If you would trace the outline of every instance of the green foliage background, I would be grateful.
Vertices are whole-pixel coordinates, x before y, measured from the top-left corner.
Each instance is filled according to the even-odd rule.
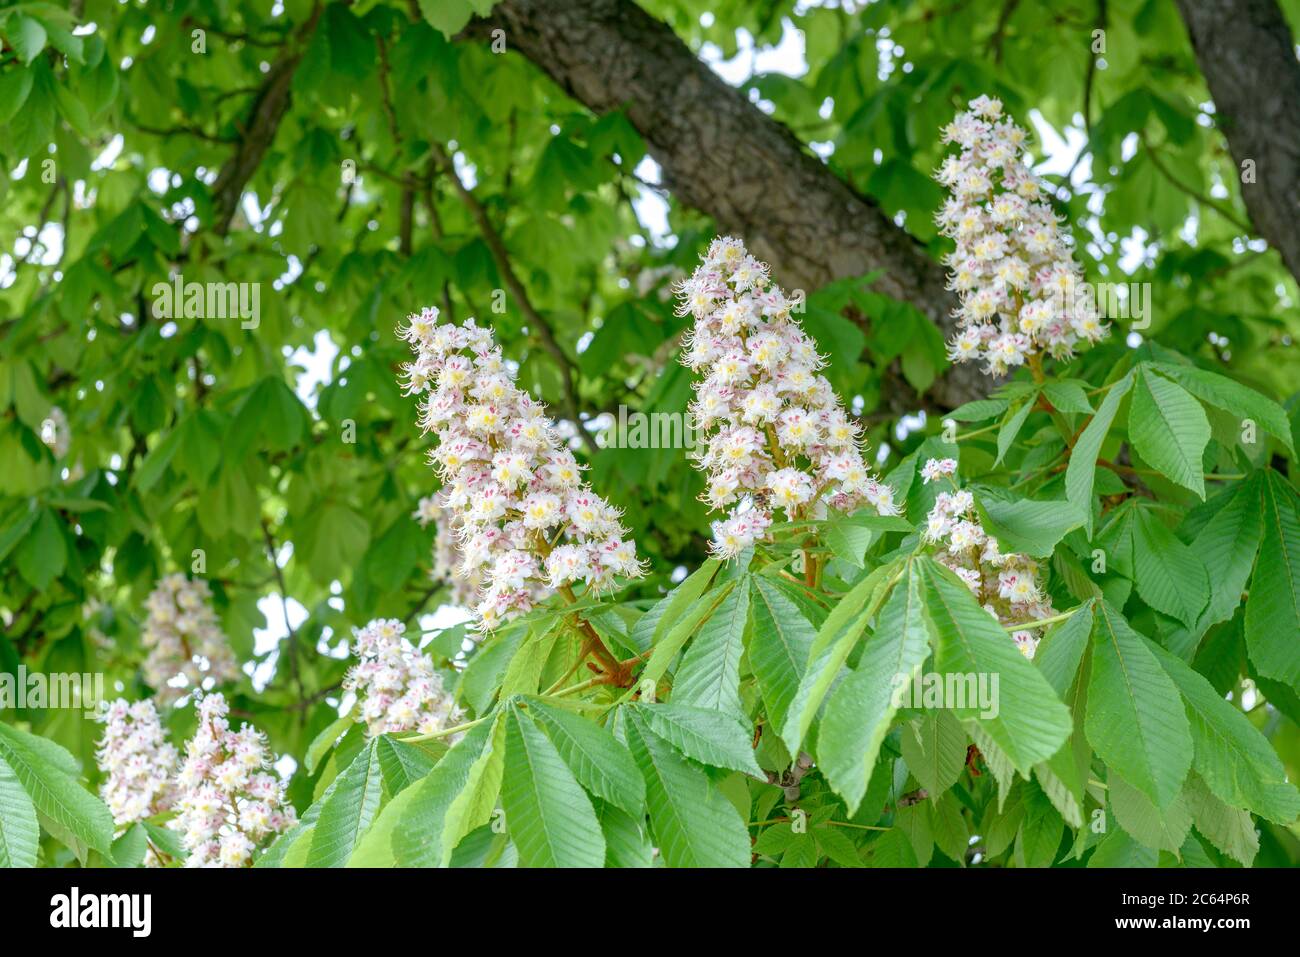
[[[475,653],[459,694],[481,723],[454,749],[344,734],[331,703],[347,662],[324,652],[374,616],[413,620],[445,597],[428,575],[432,537],[409,517],[433,485],[410,401],[396,387],[399,319],[424,304],[491,322],[524,383],[564,418],[685,409],[691,386],[672,349],[685,321],[674,316],[666,286],[693,267],[714,226],[668,194],[670,241],[637,219],[643,140],[620,112],[595,117],[520,56],[454,37],[487,2],[134,1],[0,6],[0,244],[0,670],[102,671],[138,698],[142,601],[162,573],[188,569],[200,549],[230,643],[270,683],[230,688],[233,706],[301,764],[290,794],[318,828],[357,804],[371,829],[279,844],[266,863],[648,863],[651,834],[666,864],[898,865],[967,863],[967,837],[981,834],[981,864],[1295,863],[1295,780],[1300,767],[1300,507],[1295,486],[1296,283],[1251,233],[1234,164],[1203,105],[1210,98],[1170,0],[1107,3],[1105,69],[1088,52],[1094,4],[877,3],[857,12],[783,2],[646,2],[690,46],[736,56],[740,34],[765,48],[794,26],[806,41],[806,74],[755,73],[741,85],[852,184],[887,210],[936,256],[938,130],[964,100],[985,91],[1060,132],[1086,107],[1089,172],[1062,202],[1091,278],[1151,283],[1154,321],[1136,348],[1118,334],[1074,364],[1047,395],[1081,433],[1068,470],[1051,472],[1064,447],[1027,380],[958,413],[961,465],[965,479],[1016,493],[981,497],[991,529],[1048,564],[1057,608],[1084,607],[1049,638],[1035,666],[1013,661],[1027,743],[961,715],[874,713],[873,680],[865,634],[921,641],[904,658],[992,639],[978,609],[933,612],[947,581],[902,528],[825,527],[830,589],[862,600],[831,612],[778,577],[794,546],[779,544],[747,571],[704,562],[708,520],[684,454],[583,445],[593,486],[625,510],[652,573],[592,620],[616,647],[650,656],[657,677],[677,680],[706,640],[745,647],[744,688],[725,690],[729,708],[598,700],[600,723],[531,696],[565,670],[577,646],[556,614],[504,631]],[[922,428],[897,433],[880,384],[892,367],[922,393],[945,368],[940,336],[913,307],[871,292],[867,277],[814,291],[805,318],[915,524],[931,503],[914,472],[929,455],[953,454],[933,405]],[[42,863],[110,855],[102,811],[93,800],[95,727],[76,711],[18,709],[0,721],[0,848],[35,848],[36,823],[22,795],[41,784]],[[186,281],[261,283],[260,324],[154,316],[152,287],[179,272]],[[801,784],[811,830],[795,830],[780,782],[813,728],[818,769]],[[277,648],[254,652],[266,596],[290,596],[308,613]],[[851,668],[819,720],[806,683],[822,652]],[[39,437],[53,406],[68,416],[72,448],[58,459]],[[256,117],[274,91],[291,96],[282,120],[267,131]],[[326,382],[304,385],[303,352],[332,356]],[[1080,449],[1113,459],[1124,444],[1135,472],[1096,470]],[[434,635],[433,657],[449,670],[462,632]],[[1120,825],[1098,834],[1085,825],[1097,808]],[[1150,749],[1133,751],[1133,728],[1158,730]],[[985,756],[983,774],[964,770],[968,742]],[[510,835],[492,829],[496,787]],[[1134,242],[1145,248],[1131,274],[1119,267]],[[1241,418],[1258,423],[1259,441],[1241,439]],[[1136,660],[1145,688],[1121,681]],[[933,800],[900,804],[921,785]]]

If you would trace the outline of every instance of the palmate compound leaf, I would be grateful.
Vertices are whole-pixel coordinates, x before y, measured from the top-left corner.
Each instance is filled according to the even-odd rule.
[[[1101,759],[1162,809],[1167,808],[1180,792],[1193,758],[1192,734],[1177,688],[1158,661],[1148,642],[1138,634],[1108,602],[1095,603],[1092,642],[1092,661],[1085,728],[1088,741]]]
[[[1204,783],[1217,798],[1231,807],[1248,810],[1284,826],[1294,823],[1300,812],[1300,791],[1286,780],[1285,767],[1268,741],[1239,708],[1217,693],[1209,681],[1181,660],[1153,642],[1146,643],[1161,666],[1177,687],[1185,705],[1194,746],[1194,768]]]
[[[752,585],[752,627],[749,639],[749,661],[770,721],[779,729],[786,719],[808,664],[809,655],[816,636],[816,630],[791,598],[769,580],[755,576]]]
[[[556,747],[520,707],[512,707],[505,716],[506,738],[505,775],[501,792],[507,827],[518,852],[521,864],[530,867],[601,867],[605,861],[606,846],[602,830],[590,800],[569,769]]]
[[[1069,736],[1072,726],[1070,713],[1041,672],[1024,657],[1003,627],[977,602],[967,586],[948,569],[927,557],[917,559],[922,578],[925,618],[931,629],[935,671],[947,680],[950,676],[962,676],[966,688],[984,681],[992,694],[993,708],[971,700],[948,702],[958,718],[976,720],[1022,774],[1028,775],[1035,764],[1052,757]]]
[[[64,837],[100,852],[108,862],[112,860],[111,850],[114,828],[112,816],[106,804],[83,787],[75,775],[77,764],[71,754],[53,742],[21,731],[9,725],[0,723],[0,755],[31,800],[36,810],[58,829],[60,840]]]
[[[833,789],[845,800],[851,814],[855,812],[867,789],[879,750],[898,709],[897,688],[910,681],[929,655],[930,647],[924,612],[923,582],[914,562],[909,566],[881,610],[879,620],[872,634],[867,638],[857,666],[837,686],[828,701],[817,739],[817,764]]]
[[[581,716],[535,699],[527,699],[527,710],[544,730],[580,784],[591,794],[635,817],[642,816],[645,806],[645,786],[639,770],[628,749],[605,728]]]
[[[482,760],[491,758],[490,752],[497,744],[499,717],[470,728],[463,738],[452,747],[427,776],[409,787],[381,813],[372,828],[389,827],[392,831],[392,848],[397,865],[411,867],[435,867],[449,857],[455,845],[444,846],[444,829],[449,809],[469,783],[474,765]],[[400,813],[396,822],[385,820]]]
[[[668,867],[750,867],[751,847],[746,824],[733,804],[722,794],[704,771],[683,757],[667,742],[653,732],[637,708],[624,708],[625,728],[629,746],[645,780],[650,822],[656,844]]]
[[[880,566],[858,583],[838,601],[817,632],[808,653],[808,662],[792,699],[787,707],[784,721],[778,724],[782,739],[791,754],[797,754],[828,691],[869,622],[875,615],[896,581],[904,572],[904,564],[898,562]],[[751,663],[755,655],[751,648]]]

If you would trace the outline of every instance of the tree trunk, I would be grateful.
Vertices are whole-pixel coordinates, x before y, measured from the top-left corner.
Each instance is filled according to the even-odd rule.
[[[1240,175],[1244,168],[1254,174],[1240,185],[1244,202],[1261,236],[1278,249],[1288,270],[1300,283],[1300,66],[1289,27],[1275,0],[1177,0],[1197,58],[1215,104],[1217,125],[1225,136]]]

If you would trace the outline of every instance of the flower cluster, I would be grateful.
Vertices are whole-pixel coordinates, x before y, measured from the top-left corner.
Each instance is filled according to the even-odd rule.
[[[1039,584],[1037,563],[1024,555],[1002,553],[995,538],[986,533],[979,520],[973,496],[969,491],[958,488],[953,480],[954,491],[940,493],[927,518],[921,537],[935,548],[935,559],[956,573],[970,588],[985,609],[1005,626],[1050,617],[1055,614],[1050,598]],[[922,475],[925,483],[956,474],[957,464],[953,459],[930,460],[923,466]],[[1040,637],[1032,630],[1017,630],[1012,636],[1022,653],[1029,658],[1033,657]]]
[[[204,580],[189,580],[185,575],[177,573],[163,577],[145,601],[148,614],[142,634],[142,645],[149,650],[143,668],[145,682],[157,690],[160,701],[172,703],[188,691],[200,688],[204,678],[210,678],[217,683],[236,680],[240,674],[239,666],[227,642],[211,604],[211,590]],[[177,688],[172,683],[177,676],[184,676],[185,684]]]
[[[360,715],[371,735],[414,730],[424,733],[441,731],[460,723],[461,714],[429,659],[404,638],[405,625],[396,619],[376,619],[355,632],[354,652],[360,660],[348,673],[344,681],[344,689],[357,695],[360,706]]]
[[[690,411],[706,445],[692,456],[708,476],[704,500],[712,509],[730,509],[727,517],[714,523],[712,550],[718,557],[731,558],[765,534],[778,507],[790,520],[823,517],[828,506],[849,512],[869,504],[883,515],[896,512],[892,489],[874,478],[864,461],[858,427],[845,412],[828,381],[819,372],[825,362],[792,315],[793,304],[769,278],[767,266],[749,255],[740,239],[716,238],[694,274],[678,285],[679,315],[692,315],[695,324],[684,341],[683,364],[706,377],[697,383]]]
[[[109,808],[117,825],[128,825],[167,811],[175,798],[174,781],[178,757],[176,748],[166,741],[155,706],[150,699],[131,703],[122,698],[105,704],[98,718],[105,726],[103,735],[97,743],[96,762],[105,779],[100,789],[101,796]]]
[[[412,517],[424,528],[433,523],[435,531],[433,547],[431,577],[436,581],[445,584],[449,591],[448,600],[450,604],[463,608],[469,608],[476,604],[478,594],[483,585],[481,570],[477,569],[464,576],[458,572],[462,563],[458,532],[454,524],[455,512],[441,505],[439,493],[421,498]]]
[[[419,423],[426,433],[433,432],[439,442],[429,455],[443,483],[437,505],[450,512],[449,527],[457,532],[461,576],[483,575],[483,583],[475,610],[480,625],[487,629],[530,608],[552,591],[580,582],[595,591],[611,588],[617,575],[638,576],[644,571],[618,511],[581,481],[579,464],[560,439],[543,406],[519,388],[490,331],[469,320],[462,325],[439,324],[437,309],[427,309],[411,317],[398,334],[412,345],[417,359],[405,366],[405,393],[421,395]]]
[[[250,864],[254,851],[266,840],[290,828],[296,821],[295,809],[288,803],[283,782],[270,772],[270,760],[265,735],[245,723],[237,733],[229,728],[227,703],[221,694],[208,694],[196,702],[200,726],[186,746],[186,756],[178,777],[178,791],[175,806],[179,814],[170,824],[179,833],[188,852],[186,867],[241,867]]]
[[[1060,360],[1071,356],[1079,342],[1099,342],[1109,331],[1098,315],[1095,299],[1072,255],[1071,239],[1062,231],[1039,180],[1023,160],[1026,131],[1002,116],[1002,102],[982,95],[944,129],[944,142],[958,144],[961,153],[945,158],[935,178],[952,193],[936,217],[941,232],[955,241],[956,248],[946,259],[952,288],[962,301],[957,313],[960,331],[950,345],[950,357],[956,361],[983,360],[990,375],[1002,375],[1042,352]]]

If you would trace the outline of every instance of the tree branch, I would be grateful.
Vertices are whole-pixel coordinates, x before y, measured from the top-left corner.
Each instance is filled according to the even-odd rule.
[[[694,56],[670,28],[629,0],[506,0],[494,7],[490,19],[472,22],[466,36],[485,36],[492,27],[504,28],[508,44],[550,75],[569,94],[598,114],[623,108],[663,170],[666,186],[683,202],[711,215],[723,230],[740,234],[758,257],[769,261],[782,283],[811,291],[833,280],[882,270],[874,289],[916,306],[950,335],[955,329],[956,298],[946,287],[945,269],[875,204],[854,191],[782,125],[770,118]],[[935,400],[950,407],[986,393],[992,382],[971,364],[952,368],[932,389]]]

